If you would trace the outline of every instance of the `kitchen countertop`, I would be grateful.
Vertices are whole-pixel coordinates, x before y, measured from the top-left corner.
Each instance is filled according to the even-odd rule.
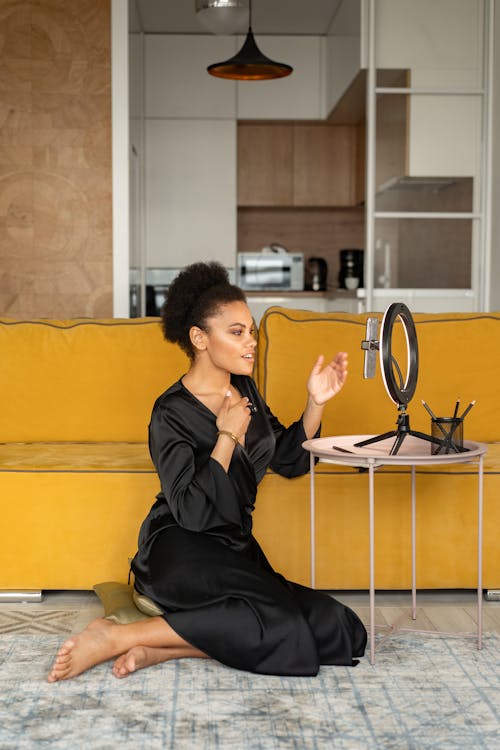
[[[298,290],[288,291],[263,289],[261,290],[243,290],[248,298],[263,297],[272,297],[295,298],[301,297],[322,298],[328,298],[336,297],[352,299],[356,299],[356,295],[357,290],[329,289],[324,291],[302,290]]]

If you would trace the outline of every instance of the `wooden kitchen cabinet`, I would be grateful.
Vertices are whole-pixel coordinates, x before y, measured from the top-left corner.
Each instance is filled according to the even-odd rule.
[[[356,128],[348,126],[313,125],[294,124],[293,203],[297,206],[349,206],[355,204],[356,194],[355,186],[356,180]]]
[[[238,204],[242,206],[288,206],[293,204],[293,127],[288,124],[238,124]]]
[[[308,207],[315,206],[324,207],[356,205],[358,197],[356,181],[359,173],[357,166],[358,135],[356,126],[339,126],[320,123],[309,124],[291,123],[238,123],[238,206],[285,206]]]

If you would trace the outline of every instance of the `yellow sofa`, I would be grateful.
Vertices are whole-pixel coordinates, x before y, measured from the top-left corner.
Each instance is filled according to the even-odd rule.
[[[419,347],[420,365],[417,389],[408,409],[412,428],[430,433],[430,418],[421,403],[423,398],[437,415],[450,415],[458,397],[464,408],[473,398],[478,401],[465,420],[464,438],[489,443],[485,464],[484,497],[484,588],[500,587],[500,363],[500,313],[486,314],[414,314]],[[364,380],[361,341],[365,336],[366,315],[326,314],[270,308],[260,323],[258,368],[259,388],[273,411],[285,422],[291,421],[304,405],[304,384],[309,370],[319,352],[330,358],[338,349],[349,353],[349,378],[344,388],[325,410],[321,435],[379,434],[395,428],[397,409],[385,391],[379,367],[375,379]],[[449,468],[419,469],[417,475],[417,585],[422,588],[467,588],[476,586],[477,479],[473,467],[462,464]],[[366,589],[368,585],[368,476],[356,470],[320,463],[316,470],[316,586],[327,589]],[[296,580],[309,581],[309,477],[287,480],[275,475],[267,475],[259,492],[254,528],[272,562]],[[378,470],[375,481],[376,586],[388,589],[402,589],[411,587],[410,504],[410,469],[394,467]],[[399,362],[406,365],[406,348],[402,326],[394,325],[393,350]]]
[[[187,359],[177,347],[164,342],[157,318],[129,320],[40,320],[30,321],[0,320],[0,401],[1,405],[0,464],[1,543],[0,548],[0,589],[91,589],[96,582],[110,580],[127,581],[129,557],[135,552],[138,528],[158,490],[158,481],[147,451],[147,428],[154,399],[187,368]]]
[[[0,320],[0,400],[2,411],[0,442],[0,502],[2,522],[0,553],[0,590],[45,589],[88,589],[101,580],[127,581],[128,561],[135,551],[138,528],[159,487],[147,450],[147,426],[155,397],[187,369],[187,359],[177,347],[164,342],[157,318],[128,320]],[[413,427],[428,432],[430,419],[420,403],[423,397],[438,414],[448,413],[459,396],[464,404],[478,400],[466,421],[465,438],[489,443],[485,466],[484,588],[500,588],[499,504],[500,476],[500,404],[498,383],[500,372],[500,314],[415,315],[420,351],[420,373],[417,392],[409,408]],[[384,390],[379,372],[374,380],[363,381],[360,343],[364,335],[366,315],[326,314],[271,308],[261,320],[256,378],[273,411],[286,423],[297,417],[304,405],[306,376],[318,353],[349,351],[350,373],[347,385],[325,410],[322,434],[377,433],[393,428],[397,411]],[[448,470],[419,470],[417,480],[418,586],[429,588],[467,588],[475,586],[476,478],[468,465],[458,465]],[[355,470],[319,464],[317,482],[317,587],[331,589],[368,588],[367,476]],[[269,472],[260,487],[255,515],[255,532],[274,565],[293,580],[309,583],[309,477],[287,480]],[[410,587],[409,472],[403,468],[376,472],[377,587],[384,588]],[[395,351],[403,346],[401,333],[395,330]]]

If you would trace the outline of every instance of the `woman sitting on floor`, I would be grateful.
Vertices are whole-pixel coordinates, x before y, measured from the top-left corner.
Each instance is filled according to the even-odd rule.
[[[347,374],[347,354],[339,353],[327,366],[319,356],[307,381],[307,404],[300,419],[285,429],[261,398],[252,379],[256,345],[252,318],[242,289],[229,283],[227,272],[221,265],[198,263],[183,269],[171,286],[161,315],[166,339],[178,343],[192,360],[188,372],[161,395],[154,405],[149,431],[150,452],[161,482],[161,490],[140,531],[138,551],[132,563],[137,591],[153,600],[164,614],[122,626],[102,618],[93,621],[83,632],[67,640],[59,650],[48,677],[49,682],[68,679],[97,664],[115,658],[113,673],[119,678],[153,664],[182,657],[211,658],[232,667],[262,674],[315,676],[321,664],[352,665],[364,654],[367,632],[356,614],[327,594],[290,582],[274,571],[252,534],[252,516],[258,485],[269,466],[284,477],[304,475],[309,469],[309,455],[302,447],[303,442],[318,435],[324,406],[343,387]]]

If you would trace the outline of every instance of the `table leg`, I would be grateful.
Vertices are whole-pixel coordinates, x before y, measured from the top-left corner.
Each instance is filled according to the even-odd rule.
[[[369,595],[370,617],[370,663],[373,665],[375,661],[375,582],[374,559],[374,462],[370,460],[369,465],[369,547],[370,569],[370,588]]]
[[[477,596],[477,646],[480,651],[482,648],[482,558],[483,536],[483,485],[484,477],[483,469],[484,467],[482,454],[479,459],[478,480],[478,573]]]
[[[416,611],[416,468],[413,464],[411,468],[411,533],[412,537],[411,541],[412,555],[412,619],[415,620],[417,616]]]
[[[314,455],[311,451],[310,456],[310,557],[310,582],[311,588],[315,589],[315,460]]]

